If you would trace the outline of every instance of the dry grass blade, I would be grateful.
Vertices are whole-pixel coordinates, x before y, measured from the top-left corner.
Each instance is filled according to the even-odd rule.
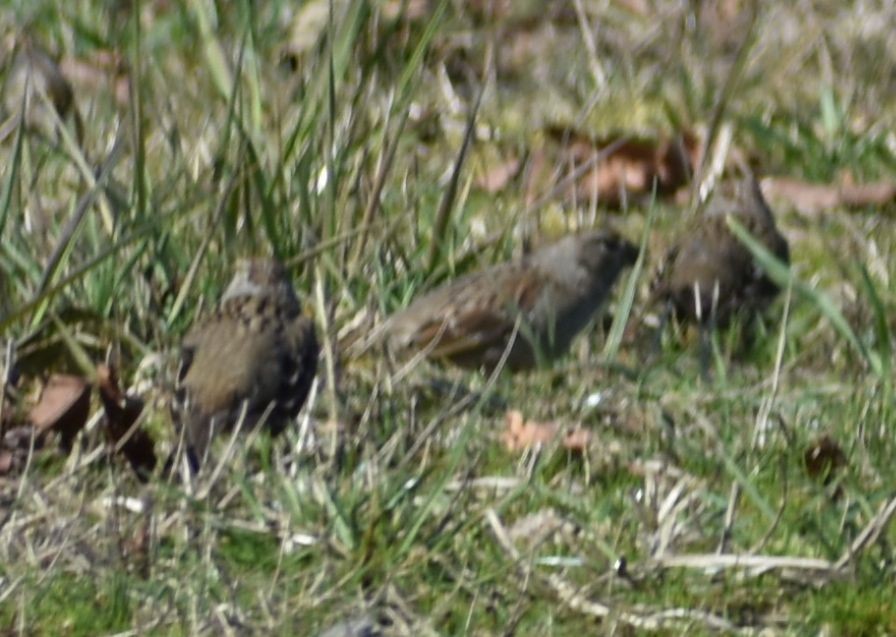
[[[878,376],[882,375],[883,367],[879,356],[874,355],[858,337],[841,312],[825,293],[809,286],[797,279],[788,266],[772,255],[766,247],[756,240],[738,220],[730,215],[725,219],[730,229],[750,251],[772,280],[782,288],[791,286],[802,295],[810,300],[831,323],[840,334],[861,356]]]
[[[886,503],[882,505],[878,513],[855,539],[844,554],[835,562],[835,568],[841,570],[851,563],[864,550],[875,543],[886,530],[896,512],[896,497],[891,497]]]
[[[168,325],[173,324],[179,314],[188,295],[209,245],[215,234],[209,230],[205,235],[192,261],[189,269],[166,319]],[[223,188],[219,197],[218,203],[212,215],[211,229],[216,228],[220,222],[226,210],[227,203],[234,190],[237,186],[240,175],[239,171],[234,171]]]
[[[749,54],[755,42],[756,28],[762,6],[760,0],[747,0],[748,21],[733,63],[717,96],[712,111],[702,149],[699,155],[700,161],[695,171],[695,177],[692,183],[691,202],[689,209],[692,216],[696,214],[702,202],[709,198],[705,183],[709,167],[712,162],[718,163],[718,156],[725,154],[723,149],[717,149],[717,143],[729,103],[746,68],[749,58]]]
[[[0,22],[59,53],[84,135],[67,108],[42,131],[19,120],[24,106],[48,106],[39,86],[31,103],[0,102],[0,305],[0,330],[7,344],[0,432],[0,626],[31,634],[320,634],[332,627],[400,634],[540,635],[685,633],[896,634],[896,601],[891,593],[896,440],[892,382],[896,298],[892,110],[886,98],[896,86],[887,64],[896,39],[896,14],[884,2],[799,3],[719,2],[439,0],[259,2],[111,2],[44,3],[0,13]],[[616,293],[606,345],[515,374],[429,365],[399,369],[383,350],[381,315],[420,297],[418,291],[507,256],[527,240],[606,225],[640,244],[638,265]],[[171,409],[179,336],[242,255],[274,255],[289,267],[303,309],[313,314],[322,353],[304,408],[276,439],[251,426],[270,401],[213,440],[200,473],[151,470],[150,451],[181,459]],[[694,194],[733,172],[779,175],[766,183],[786,202],[775,217],[790,246],[790,271],[720,223],[745,270],[788,290],[764,311],[713,329],[714,374],[702,378],[690,327],[683,321],[653,337],[653,315],[640,313],[645,263],[691,235],[681,198],[698,170]],[[89,368],[103,357],[128,381],[80,410],[70,454],[61,454],[26,422],[45,378]],[[277,343],[250,365],[239,365],[243,326],[278,322],[250,316],[222,336],[208,378],[297,379]],[[504,437],[519,453],[502,448],[501,418],[516,409]],[[514,366],[502,336],[492,358]],[[0,82],[13,77],[2,40]],[[537,298],[550,311],[563,305],[553,292]],[[533,335],[528,321],[515,325],[515,338]],[[222,404],[234,404],[226,381],[220,388]],[[451,312],[438,309],[430,335]],[[559,438],[580,422],[582,436]],[[469,323],[489,323],[475,307]]]

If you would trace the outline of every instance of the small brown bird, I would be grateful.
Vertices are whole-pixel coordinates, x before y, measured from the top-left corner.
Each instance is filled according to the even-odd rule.
[[[7,73],[3,93],[4,107],[12,125],[4,124],[2,137],[6,136],[18,121],[19,115],[24,112],[25,125],[30,129],[38,131],[48,137],[54,137],[56,130],[55,119],[51,111],[56,110],[59,119],[64,121],[74,109],[74,95],[71,85],[52,56],[31,38],[23,37],[19,42]],[[76,125],[80,130],[80,120],[75,112]]]
[[[461,367],[494,369],[507,351],[506,365],[513,371],[531,369],[539,362],[555,359],[567,351],[573,338],[586,326],[609,295],[619,273],[637,259],[638,249],[611,231],[592,231],[566,237],[515,262],[506,262],[460,278],[417,299],[407,308],[390,317],[384,325],[387,341],[398,352],[424,351],[429,358],[446,360]]]
[[[731,231],[726,221],[727,215],[732,215],[762,244],[780,260],[789,263],[789,249],[787,241],[777,228],[772,212],[763,196],[758,183],[753,177],[733,184],[733,193],[717,192],[703,215],[666,253],[652,283],[652,301],[664,303],[679,320],[724,326],[736,313],[749,315],[763,310],[779,292],[778,287],[755,260],[751,252]]]
[[[216,432],[232,428],[244,417],[244,427],[250,428],[262,421],[272,434],[279,434],[296,415],[307,398],[316,370],[319,349],[313,322],[302,314],[299,301],[282,265],[274,259],[256,258],[241,260],[217,310],[188,331],[182,345],[182,364],[178,375],[177,418],[182,426],[192,463],[197,466],[206,452],[210,440]]]

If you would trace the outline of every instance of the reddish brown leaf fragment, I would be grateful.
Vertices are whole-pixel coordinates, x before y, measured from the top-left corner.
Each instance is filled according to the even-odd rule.
[[[654,139],[629,138],[624,135],[594,140],[578,132],[555,128],[548,131],[549,136],[561,143],[563,161],[573,169],[590,163],[594,166],[578,178],[574,187],[577,198],[583,201],[590,201],[595,198],[603,204],[612,207],[620,207],[627,198],[650,196],[656,183],[658,196],[667,196],[688,183],[699,158],[699,139],[689,130],[670,138]]]
[[[506,428],[502,435],[502,440],[508,451],[514,452],[524,450],[535,445],[548,443],[556,436],[557,428],[553,423],[540,424],[525,422],[522,413],[517,410],[509,410],[506,415]]]
[[[844,176],[839,184],[821,184],[788,177],[768,177],[762,180],[763,194],[769,199],[783,202],[806,216],[813,216],[829,210],[844,207],[851,208],[869,206],[881,206],[896,200],[896,183],[881,181],[862,184],[855,184],[850,176]]]
[[[51,430],[59,432],[60,438],[60,445],[66,452],[70,451],[75,437],[88,420],[91,388],[86,380],[78,376],[54,374],[49,379],[42,392],[38,402],[29,414],[29,420],[42,436]]]
[[[562,434],[560,442],[562,447],[572,452],[582,453],[587,449],[591,441],[591,432],[580,427],[569,428],[564,430],[555,423],[549,422],[543,423],[525,420],[521,412],[517,410],[509,410],[506,415],[506,428],[502,435],[502,441],[507,449],[512,452],[522,451],[533,446],[547,444],[555,440]]]

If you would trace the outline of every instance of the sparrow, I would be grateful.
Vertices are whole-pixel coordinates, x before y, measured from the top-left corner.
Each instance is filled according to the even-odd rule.
[[[679,321],[725,326],[735,314],[754,315],[767,307],[779,291],[778,285],[771,280],[749,250],[730,230],[725,218],[731,214],[770,252],[780,260],[789,264],[789,247],[786,238],[779,232],[773,215],[755,178],[750,177],[717,190],[703,215],[675,242],[662,259],[651,284],[651,299],[653,303],[663,303]]]
[[[422,352],[431,359],[442,359],[461,367],[494,370],[506,353],[506,366],[512,371],[527,370],[565,354],[574,338],[589,322],[607,298],[621,271],[637,260],[638,248],[612,231],[598,230],[568,236],[519,260],[502,263],[457,279],[416,299],[410,306],[388,318],[383,327],[388,346],[399,353]]]
[[[27,128],[38,131],[50,138],[56,134],[55,119],[50,109],[55,110],[59,119],[64,121],[71,112],[75,111],[76,128],[80,129],[80,121],[74,108],[74,94],[71,85],[54,58],[41,46],[30,37],[22,37],[18,43],[7,73],[3,91],[3,99],[6,115],[11,119],[3,125],[3,139],[13,129],[19,120],[19,115],[24,112],[24,122]]]
[[[176,418],[183,429],[189,458],[196,469],[207,450],[210,441],[217,432],[231,429],[243,419],[246,431],[262,423],[273,436],[281,433],[302,407],[309,393],[316,371],[319,349],[313,322],[302,314],[299,300],[282,265],[274,259],[255,258],[238,261],[234,274],[216,310],[189,330],[182,343],[176,402]]]

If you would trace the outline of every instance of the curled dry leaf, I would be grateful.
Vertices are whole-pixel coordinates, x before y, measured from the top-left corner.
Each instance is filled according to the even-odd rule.
[[[839,470],[846,465],[847,459],[845,453],[837,442],[830,435],[824,434],[813,441],[804,453],[804,462],[809,478],[822,480],[824,484],[829,484]]]
[[[57,431],[60,436],[60,445],[66,452],[70,451],[75,437],[88,420],[91,388],[86,379],[77,376],[60,374],[55,374],[50,377],[41,394],[38,402],[30,412],[29,419],[40,435],[44,435],[49,431]]]
[[[591,433],[580,427],[571,428],[565,430],[555,423],[541,423],[533,421],[525,421],[521,412],[517,410],[509,410],[506,415],[506,427],[501,437],[506,448],[512,452],[521,451],[536,445],[543,445],[553,441],[562,434],[561,444],[567,450],[580,453],[587,449],[591,441]]]
[[[119,387],[115,368],[100,364],[97,368],[97,382],[105,414],[106,431],[109,441],[114,447],[119,448],[137,475],[142,480],[146,480],[156,465],[157,460],[155,455],[153,441],[146,432],[141,429],[131,431],[145,404],[139,397],[125,395]]]
[[[699,158],[700,146],[698,137],[689,131],[667,138],[651,139],[629,137],[622,135],[593,140],[580,133],[559,128],[549,130],[549,135],[563,145],[562,161],[573,169],[594,161],[593,167],[578,178],[574,186],[576,197],[581,201],[591,201],[596,198],[601,204],[611,207],[620,207],[627,199],[651,196],[655,182],[658,196],[668,196],[688,183]]]

